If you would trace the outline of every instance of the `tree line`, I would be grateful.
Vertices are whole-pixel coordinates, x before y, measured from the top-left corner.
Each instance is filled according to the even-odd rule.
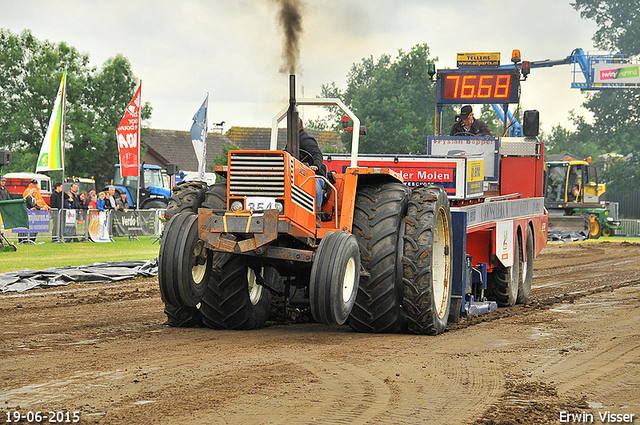
[[[133,95],[138,83],[128,59],[119,54],[106,60],[100,68],[90,66],[88,55],[65,43],[55,43],[37,40],[29,30],[16,34],[0,27],[0,149],[13,151],[13,164],[2,168],[3,173],[21,171],[33,172],[53,107],[63,71],[67,69],[65,176],[94,177],[98,186],[110,181],[114,173],[113,165],[119,162],[115,131]],[[152,109],[146,102],[142,111],[142,119],[150,119]],[[60,180],[62,171],[50,173],[53,180]]]

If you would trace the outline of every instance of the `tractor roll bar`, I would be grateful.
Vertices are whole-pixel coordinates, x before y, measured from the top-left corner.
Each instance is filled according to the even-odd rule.
[[[317,106],[332,105],[340,107],[349,117],[353,122],[353,129],[360,129],[360,121],[356,116],[340,99],[334,98],[318,99],[320,98],[313,98],[311,99],[296,99],[296,106],[303,106],[307,105],[312,106]],[[272,125],[270,145],[270,150],[277,150],[278,124],[286,117],[289,106],[287,106],[280,111],[272,120]],[[359,131],[352,131],[351,161],[349,167],[356,167],[357,165],[359,141]]]

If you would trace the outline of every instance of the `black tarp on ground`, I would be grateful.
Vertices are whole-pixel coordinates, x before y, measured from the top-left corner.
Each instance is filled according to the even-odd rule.
[[[146,261],[126,261],[95,263],[91,265],[77,266],[69,266],[57,268],[48,268],[44,270],[36,271],[25,269],[20,271],[5,273],[0,273],[0,293],[15,292],[22,292],[30,289],[63,286],[72,283],[104,283],[132,279],[138,277],[150,277],[157,276],[158,272],[157,259]]]

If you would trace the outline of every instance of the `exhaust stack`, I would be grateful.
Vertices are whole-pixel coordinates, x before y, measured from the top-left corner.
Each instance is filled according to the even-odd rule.
[[[299,158],[299,116],[296,105],[295,86],[295,75],[289,75],[290,90],[289,107],[287,113],[287,144],[286,151],[296,158]]]

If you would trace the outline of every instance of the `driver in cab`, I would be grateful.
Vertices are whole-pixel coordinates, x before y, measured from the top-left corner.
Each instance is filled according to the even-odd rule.
[[[493,134],[490,129],[484,121],[480,119],[476,119],[475,120],[471,105],[466,105],[461,108],[461,111],[459,117],[453,125],[450,132],[450,136],[470,135],[477,136],[489,136]]]

